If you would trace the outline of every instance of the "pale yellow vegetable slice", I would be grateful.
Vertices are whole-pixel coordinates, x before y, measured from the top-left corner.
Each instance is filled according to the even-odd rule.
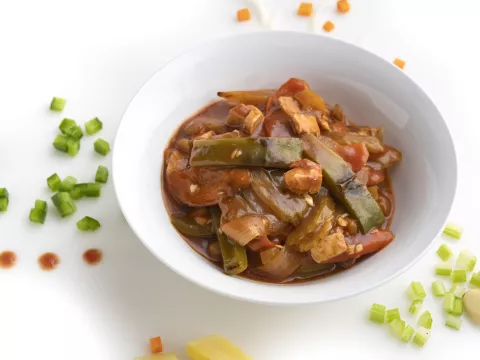
[[[192,360],[253,360],[251,357],[247,356],[244,352],[224,338],[223,338],[218,335],[211,335],[200,339],[189,342],[186,347],[186,351]]]
[[[160,354],[156,354],[142,357],[138,357],[133,360],[178,360],[177,356],[173,353],[158,353]]]
[[[464,295],[463,299],[463,303],[466,311],[470,316],[476,323],[480,324],[480,289],[472,289],[468,291]]]

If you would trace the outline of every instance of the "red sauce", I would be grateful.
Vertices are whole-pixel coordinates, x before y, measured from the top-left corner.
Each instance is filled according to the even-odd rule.
[[[50,252],[46,252],[48,253],[45,253],[39,257],[38,262],[41,268],[46,271],[50,271],[54,269],[59,265],[60,261],[59,257],[55,254]]]
[[[12,268],[15,264],[17,260],[17,257],[15,253],[11,251],[5,251],[1,253],[0,254],[0,268],[9,269],[7,268]]]
[[[83,258],[86,263],[90,265],[96,265],[101,262],[101,261],[103,257],[102,251],[98,249],[90,249],[86,251],[85,251],[83,255]]]

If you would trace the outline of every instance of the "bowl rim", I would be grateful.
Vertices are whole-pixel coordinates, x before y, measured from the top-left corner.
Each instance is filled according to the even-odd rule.
[[[215,293],[233,299],[255,303],[280,306],[292,306],[331,302],[352,297],[372,290],[396,278],[408,270],[420,260],[432,247],[435,239],[441,234],[449,218],[457,191],[458,183],[458,161],[456,148],[451,131],[441,112],[431,98],[417,82],[405,72],[392,63],[371,51],[350,42],[340,39],[327,36],[323,34],[309,33],[291,30],[261,30],[245,33],[234,33],[220,36],[199,42],[173,57],[161,65],[139,88],[132,97],[123,111],[120,123],[115,134],[112,158],[112,176],[115,194],[121,211],[130,228],[145,247],[159,260],[171,270],[190,282]],[[423,94],[437,112],[446,129],[446,134],[451,145],[453,161],[451,165],[455,169],[450,169],[453,187],[450,202],[441,226],[424,250],[411,259],[406,265],[389,276],[383,279],[365,286],[357,290],[351,291],[339,296],[332,295],[323,300],[309,299],[299,299],[284,301],[282,299],[268,300],[253,299],[248,296],[241,296],[227,292],[209,283],[200,281],[191,277],[166,261],[154,251],[147,241],[140,237],[125,208],[116,180],[117,166],[119,160],[115,146],[124,122],[125,115],[132,103],[139,94],[153,79],[156,75],[170,64],[193,53],[206,46],[212,45],[219,41],[230,40],[241,37],[254,37],[260,35],[270,34],[294,36],[319,37],[329,41],[341,43],[376,59],[395,68],[394,71],[399,71]],[[286,289],[291,288],[290,284],[279,284]],[[247,279],[259,284],[263,282]]]

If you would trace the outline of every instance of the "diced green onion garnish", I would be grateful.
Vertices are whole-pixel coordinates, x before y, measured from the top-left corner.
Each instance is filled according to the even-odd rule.
[[[456,267],[460,269],[464,269],[468,271],[473,271],[477,261],[477,257],[469,251],[467,250],[462,250],[457,258]]]
[[[456,285],[453,291],[451,289],[451,291],[457,299],[462,299],[466,291],[466,288],[463,286],[457,284],[453,284]]]
[[[454,309],[455,297],[452,292],[451,294],[450,292],[445,294],[444,299],[443,306],[444,310],[448,313],[452,313]]]
[[[419,318],[418,323],[418,325],[427,329],[431,329],[432,323],[433,321],[431,315],[429,311],[425,311]]]
[[[390,309],[386,311],[386,322],[389,323],[393,321],[395,319],[400,319],[400,313],[398,308],[393,308],[395,309]]]
[[[443,261],[447,261],[453,254],[453,253],[449,247],[445,244],[443,244],[438,248],[437,253],[439,256]]]
[[[413,328],[409,325],[407,325],[404,329],[401,335],[401,340],[405,342],[408,342],[411,338],[415,332]]]
[[[422,305],[423,301],[424,300],[414,300],[411,305],[409,309],[409,312],[413,314],[417,314]]]
[[[70,192],[72,198],[76,200],[81,198],[85,196],[86,197],[100,197],[101,193],[101,185],[97,183],[82,183],[80,184],[76,184],[72,190]]]
[[[59,126],[59,128],[63,134],[73,138],[77,140],[81,139],[83,136],[83,132],[80,126],[77,126],[77,124],[74,120],[66,118],[65,119],[64,118]]]
[[[393,320],[389,323],[389,325],[390,329],[395,336],[396,337],[399,339],[402,339],[402,334],[405,328],[405,322],[400,319],[401,318],[397,318]]]
[[[109,172],[107,168],[103,166],[99,165],[101,166],[98,166],[95,177],[95,181],[101,183],[107,183]]]
[[[458,298],[456,298],[454,302],[454,308],[452,312],[453,315],[457,316],[461,316],[463,313],[463,300]]]
[[[66,100],[58,97],[53,97],[50,107],[51,110],[54,111],[58,111],[58,112],[63,110],[66,102]]]
[[[422,327],[420,327],[417,331],[413,339],[413,343],[417,344],[418,346],[423,347],[425,343],[429,340],[430,335],[430,331],[429,330]]]
[[[476,272],[478,273],[473,274],[470,280],[470,284],[477,287],[480,287],[480,272]]]
[[[7,189],[5,188],[0,188],[0,198],[9,198],[9,193]]]
[[[460,330],[462,323],[462,319],[459,317],[457,317],[452,315],[448,315],[446,321],[445,325],[456,330]]]
[[[0,197],[0,212],[4,212],[8,210],[9,199],[5,197]]]
[[[463,283],[467,281],[467,274],[466,270],[453,270],[451,274],[452,280],[455,283]]]
[[[69,137],[67,140],[67,152],[70,156],[75,157],[78,152],[80,148],[80,141],[72,137]]]
[[[85,128],[88,135],[92,135],[96,133],[102,129],[103,125],[101,121],[97,118],[96,117],[92,119],[85,124]]]
[[[62,152],[67,152],[68,148],[67,142],[68,142],[69,137],[68,137],[64,135],[57,135],[53,143],[54,148]]]
[[[450,222],[448,222],[443,232],[445,234],[451,237],[456,239],[460,239],[463,233],[463,229],[460,225]]]
[[[412,301],[415,300],[423,300],[426,296],[425,290],[420,282],[412,282],[408,288],[407,290],[407,294]]]
[[[95,219],[88,216],[85,216],[83,219],[79,220],[76,224],[77,228],[81,231],[96,231],[97,229],[101,227],[100,223]]]
[[[57,193],[51,197],[51,199],[54,205],[57,209],[61,216],[64,217],[68,216],[76,212],[76,206],[73,200],[68,192],[59,192]]]
[[[47,184],[50,189],[51,190],[55,192],[56,191],[59,189],[61,183],[61,179],[56,173],[47,178]]]
[[[110,151],[110,146],[108,142],[102,139],[97,139],[94,143],[94,148],[96,152],[104,156],[106,156]]]
[[[448,276],[451,274],[452,270],[452,266],[451,264],[446,262],[441,262],[443,263],[438,263],[436,266],[435,271],[437,275]]]
[[[67,176],[61,183],[59,187],[59,191],[62,192],[67,192],[73,189],[77,181],[77,179],[71,176]]]
[[[444,296],[445,292],[446,292],[445,289],[443,282],[438,280],[432,283],[432,289],[435,296],[439,297]]]
[[[46,215],[46,211],[43,210],[39,208],[33,208],[30,210],[29,219],[31,222],[43,224],[45,221]]]
[[[42,200],[36,200],[35,203],[34,208],[39,209],[46,212],[47,210],[47,202]]]
[[[386,307],[382,305],[378,304],[373,304],[369,314],[369,320],[370,320],[377,323],[383,324],[385,321],[385,317]]]

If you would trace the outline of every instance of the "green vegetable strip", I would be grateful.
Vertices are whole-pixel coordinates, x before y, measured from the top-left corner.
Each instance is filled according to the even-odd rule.
[[[452,315],[448,315],[446,321],[445,325],[456,330],[460,330],[462,323],[462,319],[459,317],[454,316]]]
[[[46,216],[46,211],[43,210],[39,208],[33,208],[30,210],[29,219],[30,221],[34,223],[37,223],[44,224]]]
[[[95,219],[88,216],[86,216],[80,220],[76,223],[77,228],[81,231],[95,231],[99,228],[101,227],[99,221]]]
[[[422,348],[429,339],[430,335],[430,331],[429,330],[422,327],[420,327],[417,331],[413,339],[413,343],[414,343]]]
[[[432,323],[433,321],[431,315],[429,311],[425,311],[419,318],[418,323],[418,325],[427,329],[431,329]]]
[[[432,289],[435,296],[440,297],[445,295],[445,288],[443,282],[438,280],[432,283]]]
[[[62,98],[57,97],[53,97],[53,98],[50,105],[50,110],[59,112],[63,110],[66,102],[66,100]]]
[[[65,152],[65,154],[68,150],[68,141],[69,137],[62,135],[57,135],[53,143],[54,148],[62,152]]]
[[[478,273],[473,274],[470,280],[470,284],[477,287],[480,287],[480,272],[476,272]]]
[[[460,316],[463,314],[463,300],[458,298],[456,298],[454,302],[454,307],[451,315]]]
[[[72,190],[71,189],[70,194],[73,199],[77,200],[83,197],[100,197],[101,193],[101,185],[97,183],[79,183],[81,184],[76,184]]]
[[[209,166],[221,167],[238,166],[251,166],[281,168],[288,168],[290,163],[302,159],[303,142],[297,138],[225,138],[212,140],[200,139],[194,141],[190,161],[190,165],[194,167]]]
[[[212,228],[212,224],[200,225],[192,218],[184,216],[185,217],[171,217],[171,222],[174,227],[181,233],[188,236],[195,236],[200,237],[207,236],[211,236],[216,235]]]
[[[404,329],[401,335],[401,340],[405,342],[408,342],[414,334],[415,332],[413,328],[409,325],[407,325]]]
[[[452,281],[455,283],[465,283],[467,280],[467,275],[466,270],[453,270],[451,274]]]
[[[8,210],[9,200],[9,193],[7,189],[5,188],[0,188],[0,212],[4,212]]]
[[[415,300],[423,300],[426,296],[425,290],[420,282],[412,282],[408,288],[407,290],[407,294],[412,301]]]
[[[96,133],[102,129],[103,125],[101,121],[96,117],[92,119],[85,124],[85,128],[88,135],[92,135]]]
[[[83,132],[80,126],[79,127],[75,121],[71,119],[65,118],[65,120],[64,118],[59,126],[60,131],[65,135],[66,135],[74,139],[79,140],[83,137]]]
[[[444,262],[445,263],[440,263],[436,265],[435,271],[437,275],[446,276],[450,276],[450,275],[452,271],[452,265],[448,263]]]
[[[73,189],[77,181],[77,179],[71,176],[67,176],[61,183],[59,187],[59,191],[62,192],[67,192]]]
[[[61,216],[64,217],[71,215],[76,212],[76,206],[69,193],[67,192],[59,192],[57,193],[51,197],[51,199],[54,205],[57,209]]]
[[[456,285],[454,290],[452,291],[451,291],[457,299],[462,299],[466,291],[466,288],[463,286],[457,284],[453,284]]]
[[[453,254],[451,250],[447,245],[443,244],[438,248],[437,253],[439,256],[443,261],[447,261]]]
[[[413,314],[417,314],[423,303],[423,300],[414,300],[411,305],[409,309],[409,312]]]
[[[455,297],[452,293],[446,293],[444,297],[443,307],[444,309],[447,313],[451,313],[454,311]]]
[[[393,308],[395,309],[390,309],[386,311],[386,322],[389,323],[396,319],[400,319],[400,313],[398,308]]]
[[[108,142],[102,139],[97,139],[94,143],[94,150],[98,153],[104,156],[106,156],[110,151],[110,146]]]
[[[389,323],[389,327],[392,332],[394,336],[401,340],[402,338],[403,331],[405,330],[405,322],[398,318],[396,318]]]
[[[59,188],[61,183],[61,179],[56,173],[47,178],[47,184],[51,191],[57,191]]]
[[[35,203],[34,208],[39,209],[45,212],[47,211],[47,202],[42,200],[36,200]]]
[[[474,254],[467,250],[462,250],[459,255],[457,259],[456,266],[459,269],[464,269],[467,271],[473,271],[477,261],[477,257]]]
[[[223,261],[223,265],[225,273],[229,275],[235,275],[239,274],[245,270],[248,266],[248,262],[247,255],[245,247],[232,243],[225,234],[219,231],[220,227],[220,219],[221,213],[219,207],[211,207],[212,220],[212,224],[215,232],[216,232],[220,247]]]
[[[69,137],[67,140],[67,153],[72,157],[76,156],[80,148],[80,144],[79,140]]]
[[[99,165],[101,166],[98,166],[95,177],[95,181],[101,183],[107,183],[109,172],[107,168],[103,166]]]
[[[448,222],[443,232],[445,234],[451,237],[456,239],[460,239],[463,233],[463,229],[460,225],[450,222]]]
[[[382,324],[385,322],[386,307],[382,305],[378,304],[373,304],[371,309],[370,310],[369,315],[369,319],[370,321]]]

